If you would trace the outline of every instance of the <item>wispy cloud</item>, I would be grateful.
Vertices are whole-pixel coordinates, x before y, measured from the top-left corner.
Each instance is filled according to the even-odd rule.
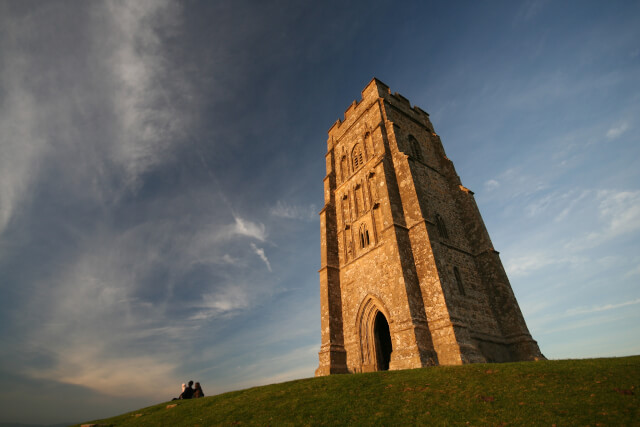
[[[251,248],[252,248],[256,255],[258,255],[262,260],[265,264],[267,268],[270,272],[272,271],[270,263],[266,255],[264,249],[260,248],[257,247],[254,243],[250,243]]]
[[[127,287],[130,283],[126,274],[120,275],[121,283],[114,283],[88,275],[89,270],[77,270],[78,275],[68,275],[66,283],[50,291],[43,291],[43,297],[31,302],[29,311],[38,309],[42,319],[46,319],[46,324],[29,328],[21,331],[30,342],[38,342],[48,352],[55,356],[55,362],[47,366],[27,366],[21,371],[33,378],[44,378],[59,382],[79,385],[112,396],[126,396],[145,395],[160,398],[169,392],[168,384],[154,385],[152,378],[173,378],[177,382],[175,371],[184,350],[175,345],[159,346],[152,352],[148,346],[149,338],[159,334],[166,338],[165,342],[182,342],[188,334],[184,324],[172,331],[160,327],[164,310],[161,306],[145,303],[132,296],[135,290]]]
[[[554,218],[554,222],[559,222],[567,217],[581,201],[593,193],[591,190],[572,190],[566,191],[555,191],[540,197],[534,200],[527,205],[525,209],[529,217],[535,217],[550,212],[556,212],[560,211]]]
[[[228,229],[233,236],[233,234],[240,235],[250,237],[256,239],[260,241],[265,241],[267,236],[266,231],[264,224],[251,222],[252,221],[245,220],[238,216],[234,216],[235,222]]]
[[[180,23],[181,10],[178,3],[166,0],[157,2],[153,1],[141,1],[133,3],[104,3],[104,15],[108,18],[109,38],[100,41],[100,45],[107,45],[110,55],[106,58],[113,83],[113,104],[119,125],[118,129],[114,154],[116,159],[125,167],[129,177],[128,184],[135,185],[138,175],[164,157],[176,137],[181,137],[187,126],[187,117],[168,103],[168,99],[173,99],[175,94],[170,92],[172,87],[180,86],[180,92],[189,89],[185,82],[175,82],[177,75],[171,71],[163,53],[162,41],[157,31],[159,27],[165,32],[169,32]]]
[[[491,191],[497,189],[500,185],[500,184],[497,180],[493,179],[489,179],[491,180],[486,181],[484,185],[486,190],[489,191]]]
[[[555,334],[559,332],[575,330],[586,328],[593,328],[594,326],[601,325],[608,323],[614,323],[626,320],[629,320],[629,316],[619,315],[604,315],[602,316],[590,316],[568,320],[566,321],[558,322],[558,319],[567,317],[569,316],[557,316],[552,324],[544,330],[545,335]]]
[[[623,307],[640,304],[640,298],[637,299],[620,303],[613,304],[597,305],[592,306],[588,307],[580,307],[568,309],[566,312],[566,315],[570,316],[600,312],[604,311],[613,310]]]
[[[49,278],[48,286],[38,286],[39,291],[23,308],[43,321],[30,323],[21,329],[22,337],[38,344],[55,356],[55,363],[44,367],[34,366],[23,372],[33,377],[80,385],[114,396],[146,395],[157,400],[166,399],[174,393],[172,384],[180,384],[176,375],[191,347],[194,334],[206,321],[238,315],[253,304],[252,296],[259,295],[260,291],[248,292],[246,286],[228,281],[222,276],[201,271],[202,265],[192,265],[185,247],[189,244],[164,224],[151,222],[119,233],[112,230],[88,237],[76,257],[56,276]],[[153,378],[163,379],[161,387],[154,383]],[[153,278],[160,274],[167,277],[159,282]],[[197,286],[188,284],[195,278]]]
[[[520,166],[507,169],[497,176],[486,181],[483,186],[485,191],[485,195],[490,198],[495,199],[496,197],[513,199],[520,197],[529,197],[542,191],[549,188],[548,176],[533,175],[528,173]],[[498,189],[499,187],[500,191],[493,191]]]
[[[635,261],[636,267],[628,271],[625,275],[626,278],[631,277],[637,275],[639,275],[640,277],[640,260],[637,260]]]
[[[539,198],[525,207],[528,218],[535,218],[544,214],[555,222],[560,222],[571,216],[582,221],[589,221],[590,227],[588,232],[581,231],[577,234],[553,234],[556,241],[565,243],[554,246],[546,246],[542,249],[533,249],[528,246],[519,254],[511,253],[511,257],[505,257],[505,268],[511,277],[519,277],[526,276],[549,266],[567,264],[576,265],[584,265],[588,258],[584,256],[584,251],[596,247],[614,239],[640,232],[640,191],[598,190],[587,190],[579,191],[571,190],[567,192],[555,192]],[[600,256],[597,261],[605,267],[610,258]],[[545,232],[550,230],[548,221],[545,226]],[[587,219],[579,212],[588,212]]]
[[[107,345],[93,342],[91,346],[75,346],[73,352],[66,352],[62,361],[53,369],[28,372],[34,378],[42,378],[54,380],[59,382],[83,386],[107,395],[128,397],[132,398],[142,395],[152,396],[160,400],[166,400],[175,392],[176,386],[169,383],[158,384],[154,379],[159,378],[173,378],[176,384],[180,383],[175,373],[176,363],[170,360],[160,361],[158,356],[117,357],[107,352]]]
[[[176,72],[162,47],[159,31],[167,32],[181,21],[180,4],[168,1],[140,1],[135,3],[125,2],[88,3],[77,7],[74,14],[81,22],[62,22],[68,14],[67,5],[47,5],[48,20],[40,20],[37,8],[23,16],[2,19],[1,26],[8,29],[9,37],[1,37],[0,46],[5,60],[1,61],[0,78],[4,102],[0,107],[0,233],[5,228],[9,220],[32,193],[30,188],[47,173],[54,174],[60,185],[67,186],[67,194],[110,204],[124,193],[138,190],[140,175],[164,161],[191,122],[189,108],[176,109],[165,102],[166,97],[178,101],[191,95],[190,83]],[[74,27],[67,37],[60,35],[59,27]],[[45,46],[36,52],[24,46]]]
[[[533,317],[532,325],[537,329],[547,334],[567,330],[576,329],[604,322],[612,322],[630,316],[622,312],[614,313],[607,313],[628,307],[640,304],[640,297],[629,301],[617,302],[605,304],[588,306],[584,306],[569,308],[563,311],[558,311],[550,300],[540,302],[540,307],[537,311],[534,307],[534,312],[547,314],[539,314]],[[549,310],[550,307],[554,307],[553,309]]]
[[[569,241],[564,247],[568,249],[578,249],[593,248],[613,239],[623,235],[628,235],[640,231],[640,191],[600,190],[596,193],[596,199],[599,203],[597,208],[599,219],[599,228]]]
[[[240,286],[235,284],[231,284],[222,289],[203,295],[201,303],[199,303],[193,308],[197,312],[189,318],[192,320],[201,320],[208,319],[230,314],[239,310],[247,308],[250,304],[250,300],[248,295],[244,286]]]
[[[316,206],[313,204],[307,206],[303,206],[288,204],[279,200],[274,207],[272,207],[270,211],[271,215],[278,217],[289,219],[293,219],[307,221],[315,220],[318,214]]]
[[[224,254],[222,258],[222,261],[225,263],[234,265],[238,263],[240,261],[236,258],[235,258],[228,254]]]
[[[626,191],[604,190],[598,192],[598,199],[600,200],[599,211],[600,216],[605,222],[606,231],[612,236],[616,236],[636,231],[640,229],[640,191]]]
[[[46,275],[37,276],[11,294],[15,300],[2,300],[3,319],[12,319],[15,335],[21,338],[13,353],[0,351],[2,365],[10,364],[24,376],[77,385],[119,398],[131,397],[162,401],[174,395],[180,382],[177,373],[195,345],[194,333],[209,320],[232,316],[252,306],[252,297],[269,291],[267,285],[253,292],[230,281],[226,269],[236,268],[255,254],[241,241],[244,251],[239,254],[229,237],[245,236],[264,243],[267,237],[266,226],[235,215],[232,224],[224,224],[213,207],[204,206],[210,222],[180,208],[189,204],[188,195],[168,196],[154,206],[144,185],[157,185],[151,176],[173,159],[185,138],[185,132],[199,118],[192,107],[200,101],[167,46],[167,36],[180,31],[182,12],[180,2],[143,0],[132,2],[79,3],[71,7],[61,3],[25,7],[20,14],[3,14],[13,7],[0,6],[0,235],[28,215],[45,229],[20,234],[20,239],[53,242],[46,249],[60,256],[46,266]],[[25,347],[48,363],[29,364],[16,360]],[[48,210],[41,216],[30,204],[35,196]],[[36,254],[30,262],[23,256],[25,272],[40,262]],[[64,203],[62,216],[51,205]],[[263,249],[259,249],[268,268],[272,269]],[[7,312],[5,308],[19,301],[19,306]],[[22,321],[26,312],[32,321]],[[66,233],[61,240],[55,233]]]
[[[526,275],[547,266],[558,262],[552,256],[542,253],[535,253],[513,259],[505,260],[505,269],[508,273],[508,275],[514,277]]]
[[[607,139],[612,140],[616,139],[626,132],[629,128],[629,126],[627,122],[622,122],[613,126],[607,131],[605,135]]]

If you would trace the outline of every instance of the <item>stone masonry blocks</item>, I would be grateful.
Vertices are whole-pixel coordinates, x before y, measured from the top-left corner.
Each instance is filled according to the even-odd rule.
[[[338,120],[329,131],[326,160],[327,175],[324,181],[325,205],[320,214],[321,232],[321,266],[320,273],[322,341],[316,375],[377,370],[414,368],[440,364],[534,360],[544,358],[528,330],[498,255],[494,249],[471,192],[463,186],[426,113],[398,94],[393,94],[385,84],[374,78],[362,92],[362,100],[351,103],[342,120]]]

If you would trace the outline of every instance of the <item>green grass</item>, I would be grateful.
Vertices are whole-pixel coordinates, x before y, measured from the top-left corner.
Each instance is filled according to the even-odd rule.
[[[275,425],[474,425],[479,426],[519,425],[640,426],[640,356],[621,358],[570,360],[455,366],[311,378],[249,389],[193,400],[167,402],[93,423],[117,426],[150,426]],[[176,402],[176,407],[166,408]]]

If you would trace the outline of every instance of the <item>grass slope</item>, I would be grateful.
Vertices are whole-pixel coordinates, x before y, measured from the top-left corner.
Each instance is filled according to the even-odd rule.
[[[618,358],[529,362],[498,364],[480,364],[311,378],[243,390],[200,399],[164,403],[93,423],[117,426],[134,426],[297,425],[527,425],[640,426],[639,410],[640,356]],[[177,407],[167,406],[177,402]]]

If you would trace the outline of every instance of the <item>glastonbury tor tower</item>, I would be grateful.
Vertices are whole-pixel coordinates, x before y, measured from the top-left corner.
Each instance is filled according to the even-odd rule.
[[[537,344],[531,337],[497,252],[493,247],[471,191],[463,186],[430,121],[428,114],[374,78],[363,91],[361,102],[354,101],[329,131],[324,188],[325,205],[320,214],[321,236],[321,347],[316,375],[482,362],[501,362],[544,359]]]

